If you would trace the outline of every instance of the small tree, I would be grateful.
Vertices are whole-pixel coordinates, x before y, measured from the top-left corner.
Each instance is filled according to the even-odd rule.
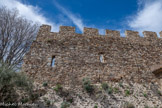
[[[83,78],[82,82],[83,84],[83,88],[89,93],[93,93],[94,91],[94,87],[91,83],[91,82],[89,78]]]
[[[19,65],[23,62],[22,61],[24,55],[28,50],[33,40],[36,36],[37,31],[38,27],[38,25],[29,21],[26,19],[20,16],[17,10],[16,9],[12,10],[10,10],[5,7],[0,7],[0,58],[1,62],[6,63],[10,66],[14,66],[14,67]]]

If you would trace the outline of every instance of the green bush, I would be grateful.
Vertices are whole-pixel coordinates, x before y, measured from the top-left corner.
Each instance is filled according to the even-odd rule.
[[[128,96],[130,95],[130,90],[125,90],[125,95]]]
[[[48,107],[51,103],[51,101],[49,100],[48,101],[47,99],[46,104]]]
[[[143,93],[143,95],[146,99],[148,97],[147,94],[148,93]]]
[[[112,94],[113,92],[112,86],[111,88],[110,86],[107,90],[108,95],[109,94]]]
[[[124,108],[135,108],[135,106],[131,103],[127,102],[124,104]]]
[[[122,82],[119,82],[119,86],[122,87],[123,87],[123,86]]]
[[[161,97],[162,95],[162,94],[160,90],[158,90],[157,92]]]
[[[145,105],[144,108],[151,108],[147,105]]]
[[[19,101],[24,101],[22,96],[20,99],[19,94],[17,94],[16,90],[19,90],[17,89],[24,91],[28,94],[29,97],[31,93],[32,94],[33,85],[30,79],[28,78],[27,77],[24,73],[15,71],[14,69],[10,67],[6,64],[2,63],[0,63],[0,93],[1,93],[0,97],[0,101],[5,101],[6,103],[9,102],[14,102],[18,101],[19,98]]]
[[[59,84],[58,84],[52,89],[55,90],[57,92],[62,91],[63,87]]]
[[[30,100],[34,101],[35,100],[40,96],[36,93],[31,93],[30,96]]]
[[[44,99],[42,100],[47,101],[47,98],[45,97],[42,98]]]
[[[29,101],[29,99],[27,98],[22,98],[21,101],[23,103],[25,103]]]
[[[120,92],[119,91],[119,88],[116,88],[116,87],[112,90],[116,93]]]
[[[74,101],[72,97],[69,98],[65,100],[68,101],[66,102],[73,103],[73,101]]]
[[[90,79],[88,78],[83,78],[82,83],[83,81],[83,85],[90,85],[91,83]]]
[[[64,101],[64,102],[61,103],[61,108],[66,108],[70,107],[70,103]]]
[[[90,80],[88,78],[84,78],[83,81],[83,87],[88,93],[92,93],[94,90],[94,89],[93,85],[92,85]]]
[[[104,90],[107,90],[108,88],[108,84],[106,83],[102,83],[101,85]]]
[[[94,108],[98,108],[97,104],[96,106],[95,104]]]
[[[44,87],[47,87],[48,85],[47,81],[46,83],[45,81],[43,84]]]

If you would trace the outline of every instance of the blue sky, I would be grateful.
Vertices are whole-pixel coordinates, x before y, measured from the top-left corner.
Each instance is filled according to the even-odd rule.
[[[9,8],[12,9],[12,8],[16,8],[20,11],[20,15],[21,15],[34,22],[38,22],[41,24],[48,24],[52,26],[52,31],[58,31],[60,25],[74,26],[76,27],[76,31],[80,33],[83,31],[83,27],[85,27],[98,28],[101,34],[104,34],[104,30],[107,29],[117,30],[121,31],[121,35],[124,35],[124,30],[132,30],[139,31],[141,35],[143,30],[159,32],[162,30],[162,0],[0,0],[0,6],[4,5]]]

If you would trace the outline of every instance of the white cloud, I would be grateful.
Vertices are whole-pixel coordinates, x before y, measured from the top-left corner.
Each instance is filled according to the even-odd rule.
[[[84,25],[82,19],[78,17],[68,10],[66,9],[54,0],[54,5],[64,14],[78,27],[80,31],[83,31],[83,27],[85,26],[85,23]]]
[[[130,27],[135,30],[137,30],[141,32],[145,30],[150,31],[160,32],[162,29],[162,1],[160,0],[140,0],[138,3],[139,7],[138,12],[134,15],[132,15],[128,22],[129,27]]]
[[[18,10],[21,16],[25,17],[25,18],[34,22],[38,22],[42,24],[47,24],[52,26],[52,31],[58,31],[59,29],[59,25],[61,24],[57,24],[53,22],[50,22],[40,11],[39,7],[35,7],[31,5],[24,4],[21,2],[19,1],[21,0],[0,0],[0,6],[5,6],[10,9],[13,9],[14,8]]]

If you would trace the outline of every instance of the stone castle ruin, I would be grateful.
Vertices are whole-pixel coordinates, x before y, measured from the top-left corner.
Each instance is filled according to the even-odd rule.
[[[162,31],[159,38],[155,32],[145,31],[143,33],[144,37],[140,37],[138,32],[129,30],[125,31],[125,37],[120,37],[120,31],[106,30],[105,35],[99,35],[98,29],[90,28],[84,28],[83,34],[79,34],[75,32],[75,27],[65,26],[61,26],[59,32],[51,32],[51,27],[48,25],[42,25],[39,30],[37,38],[33,42],[29,52],[24,56],[23,70],[32,78],[36,81],[41,83],[46,82],[50,85],[55,85],[56,83],[60,83],[65,85],[74,84],[81,84],[83,78],[87,77],[90,78],[93,83],[112,81],[118,82],[124,80],[129,81],[133,81],[138,83],[147,82],[157,82],[162,85]]]

